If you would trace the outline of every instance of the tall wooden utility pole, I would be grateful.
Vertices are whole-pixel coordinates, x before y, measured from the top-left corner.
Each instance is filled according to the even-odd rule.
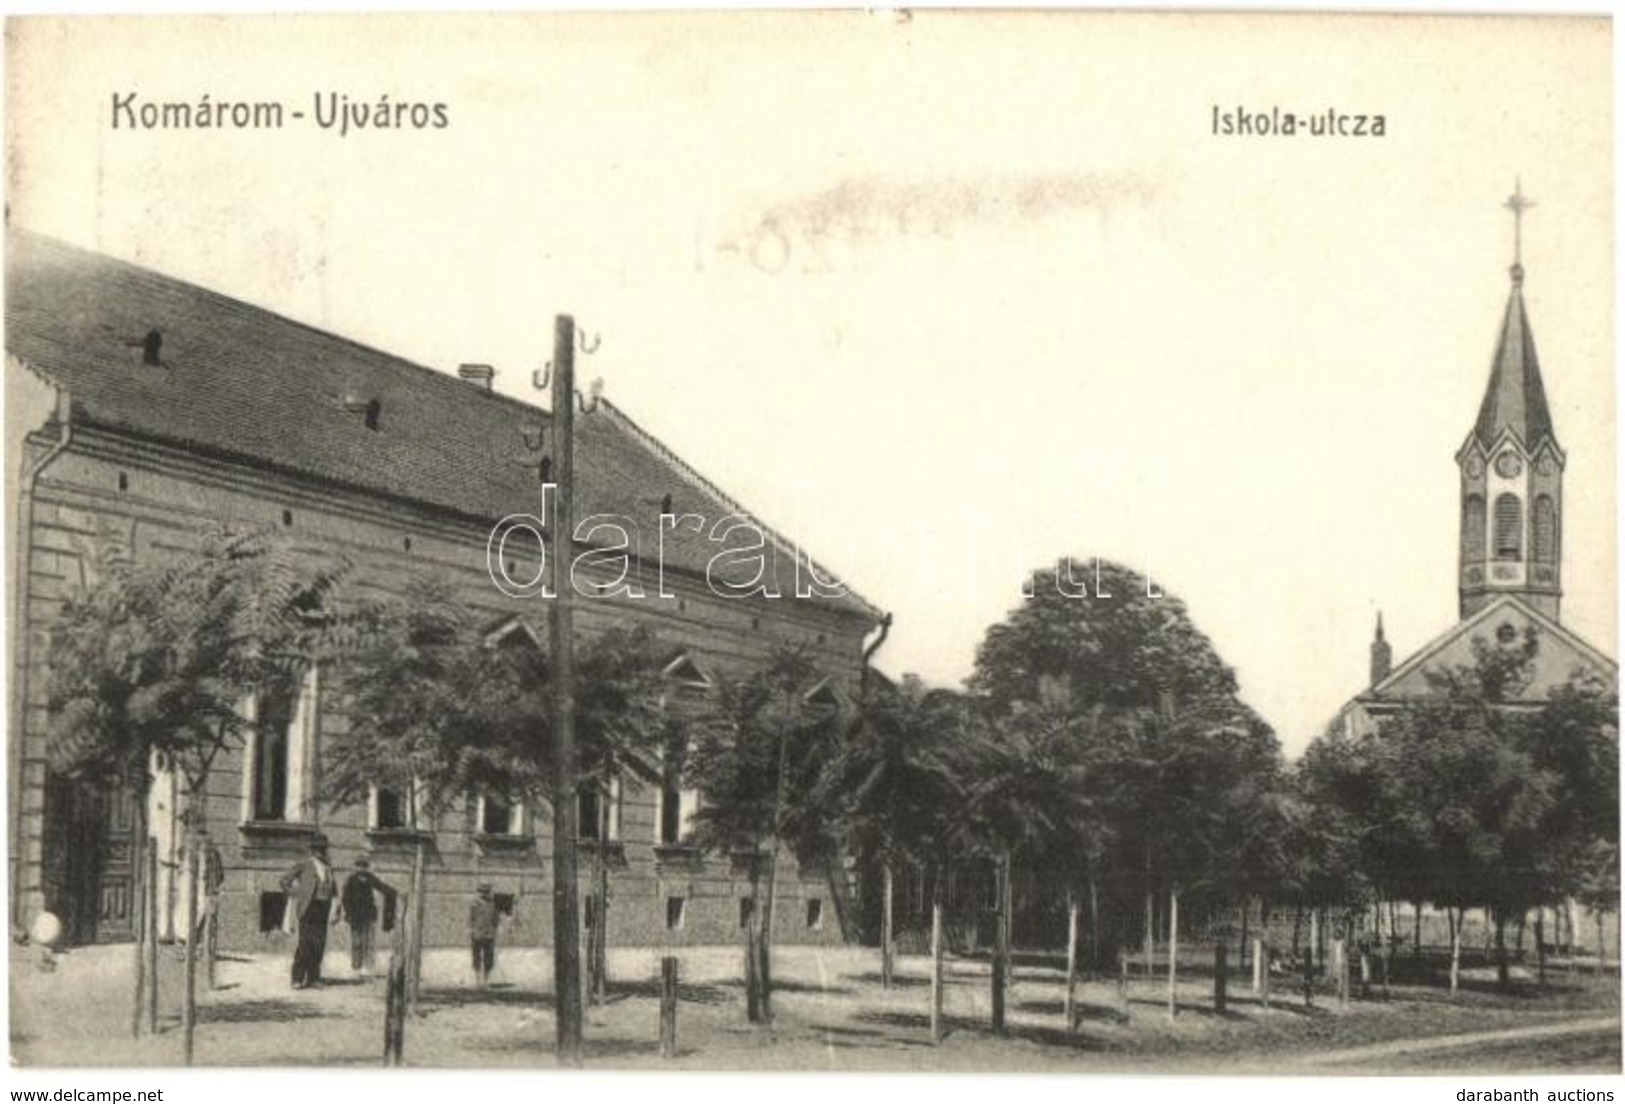
[[[552,507],[550,577],[553,592],[550,643],[554,677],[553,718],[557,775],[554,790],[554,959],[557,1060],[561,1066],[578,1067],[582,1064],[582,1005],[577,857],[578,819],[575,740],[571,558],[573,547],[573,421],[575,400],[573,362],[575,331],[573,317],[559,314],[556,319],[551,398],[552,411],[555,490]]]

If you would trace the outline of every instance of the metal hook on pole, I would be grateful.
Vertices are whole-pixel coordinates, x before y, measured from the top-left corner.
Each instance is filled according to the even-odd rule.
[[[588,392],[585,397],[578,391],[576,395],[579,409],[585,414],[590,414],[597,410],[602,400],[604,385],[604,380],[600,377],[594,379],[589,386]]]
[[[532,382],[534,387],[539,390],[545,391],[549,388],[553,369],[553,361],[547,361],[542,369],[533,370]]]
[[[577,330],[579,350],[585,355],[593,355],[598,349],[601,343],[601,335],[596,335],[589,341],[585,330]]]

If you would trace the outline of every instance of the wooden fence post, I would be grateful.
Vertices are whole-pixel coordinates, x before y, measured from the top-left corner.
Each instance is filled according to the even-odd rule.
[[[883,882],[881,928],[881,983],[884,990],[892,989],[893,977],[893,955],[894,951],[893,910],[894,892],[892,864],[889,857],[882,867]]]
[[[1225,1014],[1227,1007],[1228,946],[1222,939],[1214,945],[1214,1005],[1216,1014]]]
[[[1596,973],[1600,977],[1606,969],[1605,913],[1599,909],[1594,911],[1598,945]]]
[[[151,881],[144,876],[147,864],[147,854],[151,844],[144,840],[136,856],[138,879],[136,887],[134,917],[136,935],[133,986],[133,1006],[131,1018],[132,1037],[140,1038],[143,1013],[143,1001],[146,978],[146,941],[153,936],[149,922],[147,901],[153,892]]]
[[[1306,976],[1312,985],[1313,978],[1317,975],[1322,964],[1319,949],[1320,928],[1318,908],[1311,908],[1310,913],[1310,930],[1308,952],[1305,960]]]
[[[206,978],[208,989],[212,991],[218,987],[217,970],[218,948],[218,895],[211,895],[207,900],[205,919],[205,932],[204,943],[206,970]]]
[[[664,956],[661,961],[660,1049],[661,1058],[674,1059],[677,1053],[678,969],[678,959],[674,956]]]
[[[1007,989],[1005,960],[995,947],[991,964],[991,1026],[995,1035],[1004,1036],[1006,1029],[1006,995]]]
[[[388,1066],[398,1066],[402,1064],[405,1016],[407,1003],[407,964],[398,947],[390,955],[386,985],[384,1047],[383,1065]]]
[[[158,952],[158,898],[157,887],[158,849],[155,840],[149,840],[146,856],[147,884],[151,887],[145,898],[146,920],[145,968],[146,984],[146,1023],[148,1035],[157,1034],[159,993]]]
[[[1129,956],[1126,949],[1119,949],[1119,960],[1120,970],[1118,984],[1118,993],[1120,1009],[1120,1015],[1123,1022],[1127,1022],[1129,1018]]]
[[[934,883],[933,894],[931,940],[931,994],[930,1029],[932,1045],[939,1045],[943,1037],[943,913],[941,886],[941,874],[939,870]]]
[[[1261,969],[1261,980],[1259,991],[1261,1006],[1266,1012],[1269,1008],[1271,974],[1270,973],[1272,950],[1268,943],[1260,940],[1255,949],[1255,968]]]
[[[1074,893],[1070,889],[1067,896],[1068,914],[1068,924],[1066,966],[1066,985],[1063,1004],[1063,1012],[1067,1031],[1073,1030],[1076,1025],[1076,990],[1079,904]],[[1601,922],[1599,918],[1599,933],[1601,930]]]
[[[1346,938],[1337,938],[1333,943],[1333,963],[1336,976],[1338,1004],[1340,1009],[1346,1009],[1348,1004],[1349,974]]]
[[[1170,892],[1169,931],[1168,945],[1169,951],[1168,980],[1168,1016],[1171,1021],[1177,1016],[1177,976],[1178,954],[1178,919],[1179,891],[1175,889]]]

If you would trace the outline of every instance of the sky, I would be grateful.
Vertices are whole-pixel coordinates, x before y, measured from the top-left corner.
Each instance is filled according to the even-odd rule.
[[[1607,20],[1489,17],[853,12],[564,17],[442,16],[12,21],[7,58],[11,221],[167,272],[448,372],[470,360],[496,365],[498,389],[523,397],[550,349],[554,313],[569,312],[602,344],[577,370],[665,443],[897,619],[877,664],[951,685],[969,673],[984,630],[1018,604],[1024,575],[1062,555],[1121,560],[1182,598],[1291,754],[1366,683],[1367,647],[1379,609],[1399,659],[1456,621],[1457,475],[1452,459],[1476,416],[1508,290],[1513,180],[1537,203],[1524,221],[1525,294],[1560,443],[1566,448],[1563,622],[1616,655],[1612,85]],[[275,100],[308,118],[275,131],[115,129],[114,95],[194,103]],[[445,105],[447,127],[339,133],[312,125],[314,96]],[[1238,111],[1383,117],[1382,137],[1215,135],[1214,113]]]

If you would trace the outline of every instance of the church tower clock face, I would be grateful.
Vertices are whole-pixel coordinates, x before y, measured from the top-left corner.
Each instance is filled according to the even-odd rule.
[[[1504,451],[1496,458],[1495,467],[1497,474],[1504,478],[1515,478],[1521,474],[1523,469],[1521,459],[1513,451]]]
[[[1484,462],[1479,456],[1473,455],[1468,458],[1466,462],[1466,469],[1467,475],[1471,478],[1476,479],[1482,476],[1484,471]]]

